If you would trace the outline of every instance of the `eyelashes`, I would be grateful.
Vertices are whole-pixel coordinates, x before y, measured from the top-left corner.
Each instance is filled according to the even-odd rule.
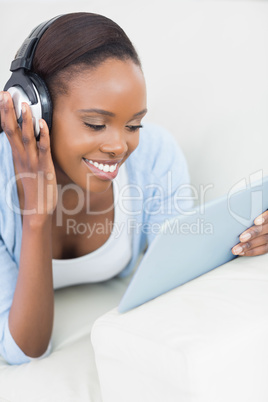
[[[105,127],[105,125],[97,125],[91,124],[84,122],[84,125],[95,131],[100,131],[104,129]]]
[[[104,125],[99,125],[91,124],[84,122],[84,125],[89,128],[93,130],[94,131],[101,131],[105,129],[107,127]],[[144,126],[141,125],[127,125],[126,127],[129,131],[134,132],[138,130]]]
[[[127,125],[129,126],[125,126],[131,131],[133,131],[133,132],[138,130],[144,126],[141,125]]]

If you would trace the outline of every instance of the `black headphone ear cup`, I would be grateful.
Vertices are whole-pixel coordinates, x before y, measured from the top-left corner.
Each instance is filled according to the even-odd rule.
[[[52,110],[53,110],[51,97],[48,89],[45,83],[41,77],[34,73],[30,72],[28,72],[28,76],[36,89],[39,96],[41,106],[42,116],[42,117],[46,122],[48,126],[49,130],[51,130],[52,124]]]
[[[19,49],[14,59],[11,64],[10,70],[12,73],[4,88],[4,91],[8,91],[13,93],[13,103],[16,103],[17,107],[15,106],[18,123],[22,124],[21,107],[21,103],[25,102],[29,104],[32,112],[35,134],[38,140],[40,130],[39,129],[39,119],[43,118],[47,123],[49,130],[51,130],[52,124],[52,101],[47,86],[41,77],[31,71],[35,50],[41,37],[54,21],[62,16],[60,15],[40,24],[32,30],[29,36],[25,40]]]
[[[30,84],[35,92],[38,101],[34,104],[32,104],[23,87],[16,85],[17,86],[12,86],[7,89],[10,94],[12,98],[17,120],[20,126],[22,125],[22,103],[26,103],[30,106],[32,114],[35,136],[37,137],[39,134],[39,119],[42,117],[41,106],[38,94],[36,89],[30,82]]]
[[[22,120],[21,111],[22,103],[25,102],[29,104],[32,112],[35,135],[39,140],[39,121],[42,117],[46,122],[50,131],[52,124],[52,101],[47,87],[45,83],[37,74],[30,72],[25,73],[23,69],[19,69],[18,71],[13,72],[9,80],[6,84],[4,88],[5,91],[9,91],[12,97],[16,112],[18,122],[21,126]]]
[[[18,124],[19,124],[21,128],[22,125],[22,102],[28,103],[30,105],[31,102],[25,93],[20,87],[16,86],[8,88],[8,91],[11,95]],[[4,123],[2,127],[1,119],[1,115],[0,118],[0,133],[4,131],[5,129]],[[39,135],[36,133],[35,126],[34,127],[35,136]]]

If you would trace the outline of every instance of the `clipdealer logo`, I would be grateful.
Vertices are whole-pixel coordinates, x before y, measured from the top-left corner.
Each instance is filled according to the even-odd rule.
[[[255,191],[251,191],[250,208],[250,213],[246,217],[241,215],[233,208],[232,203],[233,197],[242,191],[246,190],[248,187],[246,179],[244,178],[239,181],[232,187],[228,193],[227,199],[228,205],[228,210],[232,217],[237,221],[246,227],[252,226],[252,223],[256,217],[254,211],[253,206],[258,204],[263,212],[263,193],[260,187],[263,183],[263,171],[259,170],[249,176],[249,184],[250,188]]]

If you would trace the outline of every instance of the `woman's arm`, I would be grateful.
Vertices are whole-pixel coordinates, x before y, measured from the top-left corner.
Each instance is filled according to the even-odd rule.
[[[57,200],[57,193],[55,173],[50,150],[49,132],[46,123],[42,120],[40,126],[40,140],[38,144],[34,136],[30,107],[24,104],[22,129],[18,126],[10,94],[2,92],[0,97],[1,123],[11,146],[15,169],[23,188],[23,225],[19,272],[9,315],[9,330],[12,337],[21,350],[29,357],[37,357],[43,354],[47,349],[51,334],[53,322],[53,292],[52,269],[52,247],[51,240],[52,214],[55,208]]]
[[[37,357],[42,355],[47,349],[51,335],[53,322],[54,298],[52,274],[51,222],[51,216],[46,221],[40,222],[30,215],[23,218],[23,228],[19,272],[15,291],[12,304],[9,315],[9,326],[10,332],[13,338],[22,351],[29,357]]]

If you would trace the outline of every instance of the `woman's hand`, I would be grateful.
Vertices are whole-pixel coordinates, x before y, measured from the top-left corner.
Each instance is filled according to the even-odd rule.
[[[264,254],[268,252],[268,210],[264,212],[254,220],[254,225],[241,234],[239,238],[241,242],[232,248],[232,252],[234,255],[247,256],[254,256]]]
[[[6,134],[12,149],[12,152],[17,181],[20,181],[23,187],[24,198],[22,215],[34,215],[43,218],[53,213],[57,203],[57,185],[55,171],[51,156],[49,132],[46,122],[43,119],[39,121],[40,127],[40,141],[37,142],[35,137],[30,107],[25,103],[22,104],[22,128],[18,125],[11,95],[7,92],[0,92],[1,127]]]

